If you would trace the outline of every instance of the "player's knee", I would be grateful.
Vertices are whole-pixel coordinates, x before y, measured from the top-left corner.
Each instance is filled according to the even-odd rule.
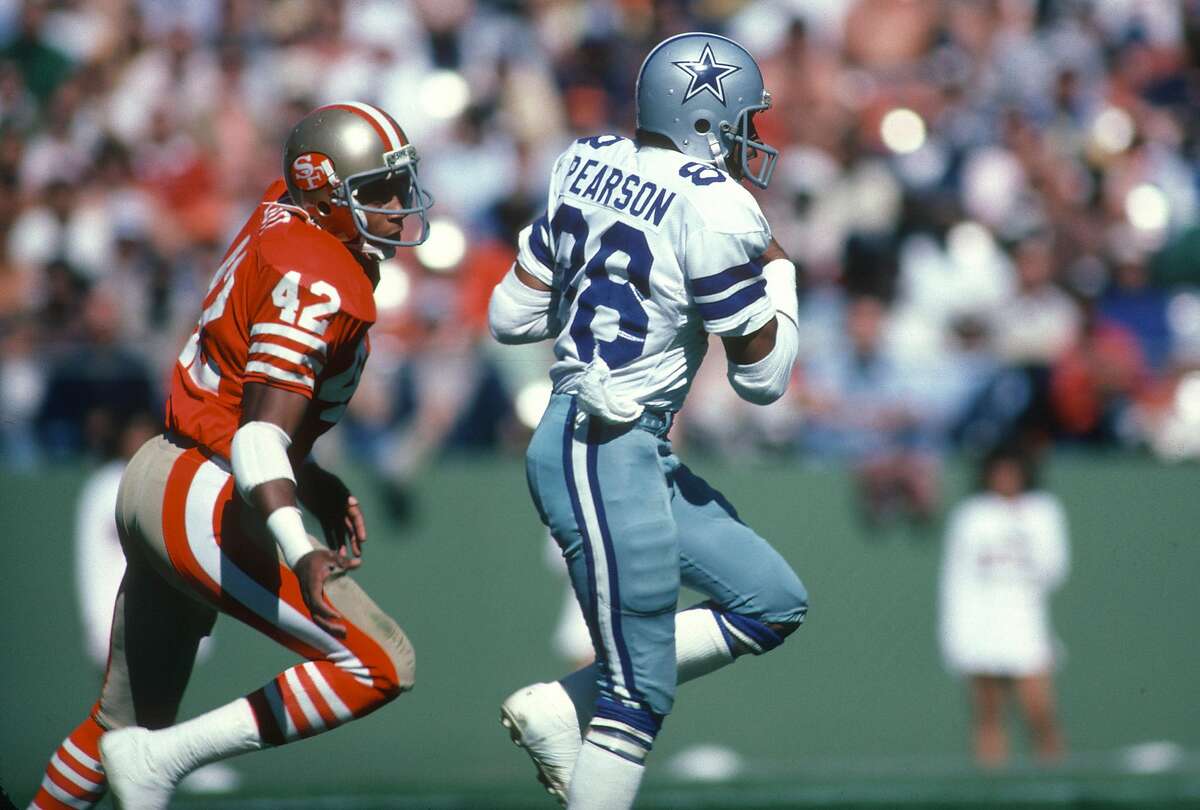
[[[788,569],[785,575],[779,576],[766,595],[766,602],[761,612],[762,621],[784,637],[794,632],[805,620],[809,607],[809,599],[807,590],[795,573]]]
[[[366,667],[377,690],[389,701],[413,688],[415,680],[415,653],[409,640],[399,626],[384,613],[378,612],[372,618],[370,625],[370,640],[374,643],[357,645],[358,648],[352,648],[353,658],[334,661],[338,666],[359,665]]]
[[[403,693],[412,689],[415,683],[415,656],[412,646],[402,634],[403,644],[395,644],[385,648],[389,666],[383,679],[386,685],[384,690],[389,700],[393,699]]]

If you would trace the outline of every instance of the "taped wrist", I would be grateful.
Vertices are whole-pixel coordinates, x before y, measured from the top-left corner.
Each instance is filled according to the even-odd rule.
[[[790,380],[792,367],[798,351],[798,330],[796,324],[784,312],[776,315],[777,325],[774,347],[765,357],[754,363],[745,365],[728,362],[728,378],[732,386],[741,398],[755,404],[765,405],[775,401],[784,393]]]
[[[252,421],[240,427],[234,434],[230,458],[237,490],[244,499],[248,499],[250,492],[260,484],[277,479],[286,479],[295,483],[295,476],[287,453],[291,440],[287,433],[277,425],[262,421]]]
[[[292,505],[276,508],[266,519],[267,527],[281,551],[289,567],[294,567],[297,561],[313,549],[304,526],[299,508]]]
[[[552,291],[532,289],[518,278],[515,264],[493,291],[489,304],[488,316],[491,333],[499,342],[512,344],[538,341],[550,337],[549,312]]]

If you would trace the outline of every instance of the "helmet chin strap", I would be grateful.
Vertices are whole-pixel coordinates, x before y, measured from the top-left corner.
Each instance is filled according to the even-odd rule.
[[[708,131],[705,136],[713,162],[726,171],[729,171],[725,161],[724,150],[718,137],[712,131]]]
[[[396,248],[389,246],[385,247],[376,245],[369,242],[361,238],[355,244],[355,249],[361,254],[377,261],[389,260],[395,256]]]

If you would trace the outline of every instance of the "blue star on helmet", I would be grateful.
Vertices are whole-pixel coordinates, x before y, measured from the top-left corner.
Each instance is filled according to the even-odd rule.
[[[717,62],[710,45],[706,43],[698,61],[677,61],[672,63],[690,76],[690,84],[682,102],[686,102],[699,93],[706,90],[711,93],[721,104],[725,104],[725,96],[722,82],[724,78],[740,70],[741,66]]]

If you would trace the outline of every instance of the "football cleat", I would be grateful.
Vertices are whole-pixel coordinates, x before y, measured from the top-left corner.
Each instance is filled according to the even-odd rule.
[[[539,781],[561,806],[565,806],[571,775],[582,744],[578,721],[573,703],[561,685],[556,682],[534,684],[516,691],[503,702],[500,711],[501,723],[508,731],[514,743],[525,750],[537,768]]]
[[[101,758],[116,807],[120,810],[166,810],[178,779],[168,775],[166,765],[157,760],[150,744],[151,731],[137,726],[106,732],[100,739]]]

